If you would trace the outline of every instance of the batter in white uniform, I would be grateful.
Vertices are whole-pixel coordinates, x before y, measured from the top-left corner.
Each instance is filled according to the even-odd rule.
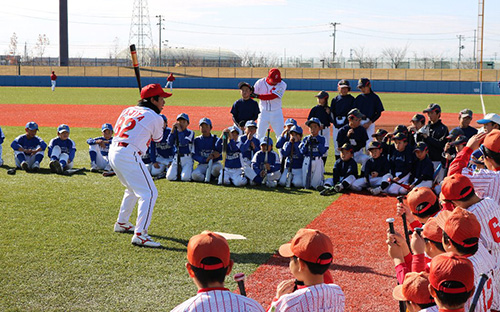
[[[127,108],[123,110],[114,127],[115,133],[109,153],[109,162],[121,183],[126,187],[117,221],[114,227],[114,232],[135,232],[131,243],[139,246],[160,247],[160,243],[156,242],[147,234],[158,193],[151,175],[142,160],[141,155],[145,153],[151,141],[160,142],[163,136],[164,121],[160,115],[165,103],[164,99],[172,95],[163,91],[159,84],[150,84],[141,89],[141,99],[137,106]],[[129,221],[131,214],[138,200],[138,214],[135,228]]]
[[[276,141],[284,126],[284,119],[282,109],[282,98],[287,87],[286,83],[282,80],[280,71],[276,68],[272,68],[269,72],[267,77],[259,79],[254,86],[254,93],[252,93],[251,97],[260,99],[259,106],[261,114],[260,112],[257,122],[257,138],[261,140],[266,136],[266,132],[269,125],[271,126],[276,135]]]

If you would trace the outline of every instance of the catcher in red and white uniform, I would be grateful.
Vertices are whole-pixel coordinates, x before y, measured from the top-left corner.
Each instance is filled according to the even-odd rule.
[[[267,77],[259,79],[254,86],[254,93],[251,94],[251,97],[260,99],[259,107],[261,112],[259,115],[257,122],[257,138],[261,141],[266,135],[266,131],[270,124],[276,135],[276,141],[284,126],[284,120],[282,108],[282,98],[287,87],[286,83],[282,80],[280,71],[276,68],[271,68]]]
[[[159,84],[150,84],[141,89],[141,99],[136,106],[127,108],[123,110],[114,127],[115,134],[109,152],[109,162],[120,181],[126,188],[117,221],[114,227],[114,232],[134,232],[132,244],[141,246],[154,247],[161,247],[160,243],[154,242],[148,234],[148,228],[150,224],[154,206],[158,196],[158,192],[153,181],[150,173],[143,162],[141,157],[147,150],[151,141],[160,142],[163,136],[164,122],[160,114],[164,106],[165,99],[172,94],[164,92]],[[131,214],[138,200],[138,214],[135,228],[129,221]]]
[[[187,259],[186,268],[189,275],[198,289],[198,294],[185,301],[173,309],[172,312],[201,312],[205,311],[230,312],[263,312],[264,310],[261,305],[254,300],[238,294],[233,293],[224,287],[224,280],[226,276],[230,274],[234,263],[230,258],[230,252],[228,244],[225,238],[219,235],[209,231],[205,231],[200,234],[193,236],[189,241],[187,248]]]
[[[290,243],[282,245],[278,250],[281,256],[290,258],[289,269],[296,279],[286,280],[278,284],[276,297],[273,301],[268,311],[329,311],[331,312],[344,311],[345,303],[345,297],[343,292],[339,286],[335,284],[325,284],[324,279],[324,274],[328,269],[333,260],[333,246],[329,237],[320,231],[311,229],[300,229]]]
[[[500,130],[496,129],[486,134],[482,134],[474,135],[468,142],[466,146],[462,151],[458,153],[456,157],[450,165],[448,175],[450,176],[456,173],[461,173],[466,176],[471,180],[477,194],[481,197],[490,197],[500,205]],[[487,168],[476,171],[466,168],[473,152],[478,149],[481,150],[484,156],[484,162]]]

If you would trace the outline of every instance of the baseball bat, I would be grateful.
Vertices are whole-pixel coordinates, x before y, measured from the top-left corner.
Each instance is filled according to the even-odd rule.
[[[394,183],[404,188],[409,191],[413,188],[410,187],[410,185],[402,183],[391,178],[388,178],[387,181],[391,183]]]
[[[177,133],[176,142],[177,156],[176,154],[177,166],[177,174],[176,179],[177,181],[181,181],[181,175],[182,167],[181,163],[180,146],[179,131],[180,130],[176,129]]]
[[[140,71],[140,70],[138,62],[137,53],[136,49],[135,44],[131,44],[133,45],[130,45],[130,49],[132,60],[134,70],[139,90],[140,93],[142,88],[141,82]]]
[[[264,177],[263,176],[262,184],[266,184],[267,180],[267,170],[265,165],[268,163],[268,153],[269,143],[270,131],[271,131],[268,127],[267,132],[266,140],[267,144],[265,153],[264,164],[264,169],[263,169],[265,173],[266,173]]]
[[[308,140],[309,140],[308,145],[309,143],[309,161],[306,179],[305,188],[308,189],[311,187],[311,182],[312,176],[311,178],[312,172],[312,165],[313,149],[311,140],[312,136],[313,135],[311,135]]]
[[[403,223],[404,230],[405,234],[405,238],[409,249],[411,253],[411,249],[409,233],[407,224],[406,213],[403,213],[401,216]],[[404,196],[400,196],[402,195],[398,196],[397,197],[397,201],[398,199],[399,203],[403,204],[403,202]]]
[[[224,185],[224,178],[226,163],[227,154],[228,138],[228,134],[229,133],[225,132],[223,134],[223,161],[222,173],[221,174],[222,180],[221,184]]]
[[[243,296],[247,296],[246,293],[244,282],[245,278],[245,274],[243,273],[238,273],[234,275],[234,279],[237,283],[239,288],[240,294]]]
[[[442,165],[443,164],[439,163],[435,170],[433,174],[433,185],[432,189],[433,188],[438,184],[437,179],[440,171],[442,167]]]
[[[421,232],[422,234],[423,228],[421,227],[417,227],[416,226],[415,231],[420,237],[422,235]]]
[[[389,230],[391,234],[395,234],[394,226],[393,224],[395,220],[394,218],[387,218],[386,221],[387,222],[389,226]],[[406,305],[404,301],[399,301],[399,311],[402,312],[406,312]],[[399,285],[399,282],[396,283]]]
[[[207,183],[210,182],[212,169],[213,161],[213,159],[210,159],[207,167],[204,183],[205,182]]]
[[[484,273],[480,275],[480,280],[477,287],[471,304],[469,310],[469,312],[474,312],[475,309],[477,305],[478,301],[483,289],[485,284],[488,279],[488,276]]]
[[[293,156],[294,146],[294,142],[291,142],[292,147],[291,148],[291,152],[289,157],[289,166],[287,171],[286,182],[286,187],[289,188],[291,187],[292,175],[292,170]]]

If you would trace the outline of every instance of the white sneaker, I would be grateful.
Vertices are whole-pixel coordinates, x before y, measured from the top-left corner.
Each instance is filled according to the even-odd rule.
[[[272,188],[278,187],[277,186],[278,182],[276,181],[269,181],[269,179],[266,183],[267,187]]]
[[[135,233],[131,241],[132,244],[137,246],[141,246],[155,248],[161,247],[161,244],[152,240],[152,239],[148,234]]]
[[[91,162],[91,167],[90,171],[93,172],[98,172],[99,170],[96,163],[95,162]]]
[[[370,188],[368,189],[372,195],[379,195],[382,191],[381,187],[379,185],[378,187],[372,188]]]
[[[344,188],[342,184],[340,183],[339,183],[334,186],[334,190],[338,193],[340,193]]]
[[[114,230],[115,232],[124,233],[128,232],[133,233],[135,229],[134,225],[133,224],[129,222],[125,223],[120,223],[116,222],[114,226]]]
[[[32,167],[32,171],[34,172],[38,172],[40,168],[40,164],[37,160],[36,163],[35,161]]]
[[[20,165],[23,170],[27,171],[29,170],[29,166],[27,162],[25,161],[23,161]]]

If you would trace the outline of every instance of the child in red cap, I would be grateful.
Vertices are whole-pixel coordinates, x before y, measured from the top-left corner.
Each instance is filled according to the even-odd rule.
[[[189,275],[198,289],[198,294],[182,303],[172,310],[172,312],[205,311],[252,312],[257,311],[262,312],[265,310],[255,300],[233,293],[224,287],[224,282],[225,276],[229,275],[232,269],[234,262],[230,258],[230,252],[228,244],[225,238],[215,233],[209,231],[205,231],[200,234],[193,236],[189,241],[187,248],[187,259],[186,268]]]
[[[405,301],[406,303],[407,311],[412,312],[424,311],[431,312],[437,312],[438,310],[433,298],[430,294],[429,289],[428,273],[422,272],[419,273],[415,272],[406,273],[403,284],[395,287],[393,291],[393,298],[399,301]]]
[[[431,295],[433,296],[440,311],[444,312],[451,310],[455,312],[465,312],[464,306],[468,299],[473,295],[475,287],[474,284],[474,273],[472,263],[467,259],[452,253],[447,253],[436,256],[432,261],[430,268],[429,280],[430,284],[429,289]]]
[[[290,243],[282,245],[278,250],[281,256],[290,258],[290,270],[296,279],[287,280],[280,283],[277,288],[277,294],[270,307],[269,311],[317,311],[344,311],[345,301],[345,296],[341,289],[337,284],[324,284],[324,274],[328,269],[333,259],[333,246],[329,237],[320,231],[311,229],[300,229]],[[304,285],[299,285],[298,281],[302,282]],[[314,307],[310,305],[314,302]]]

